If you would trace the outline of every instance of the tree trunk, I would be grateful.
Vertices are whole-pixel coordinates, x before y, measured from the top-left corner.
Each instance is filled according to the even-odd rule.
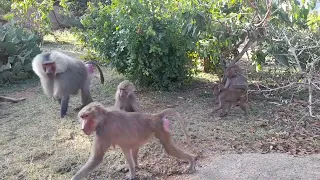
[[[205,59],[204,57],[203,66],[204,69],[202,70],[206,73],[208,73],[210,70],[210,59],[211,58],[207,57]]]

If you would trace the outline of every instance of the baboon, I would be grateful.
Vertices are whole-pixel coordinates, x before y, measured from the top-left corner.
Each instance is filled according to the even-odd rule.
[[[247,79],[244,75],[243,72],[239,66],[235,64],[233,64],[226,69],[224,73],[225,76],[223,80],[223,84],[224,82],[225,84],[224,88],[227,89],[231,88],[234,89],[238,89],[247,90]]]
[[[214,85],[213,90],[215,95],[218,96],[219,104],[219,106],[212,111],[211,114],[219,110],[220,109],[222,109],[222,113],[220,115],[221,117],[226,116],[227,116],[230,109],[233,104],[235,105],[239,105],[242,110],[247,114],[247,107],[246,102],[247,104],[247,98],[248,98],[245,90],[229,88],[230,89],[225,89],[223,83],[218,83]]]
[[[80,88],[81,92],[81,97],[82,105],[75,109],[79,109],[93,101],[90,94],[90,87],[91,75],[93,72],[92,65],[95,65],[98,69],[100,73],[101,83],[104,84],[104,79],[103,74],[101,69],[96,62],[92,61],[85,63],[79,60],[69,56],[61,52],[55,51],[45,52],[37,55],[32,62],[32,66],[33,70],[37,76],[39,76],[44,93],[58,101],[61,106],[60,109],[60,117],[62,118],[66,115],[68,107],[69,99],[71,94],[76,95]]]
[[[135,89],[135,87],[130,81],[126,80],[125,80],[118,84],[117,90],[115,96],[115,107],[121,110],[129,112],[139,112],[141,111],[136,99],[136,97],[134,93]]]
[[[81,128],[86,135],[90,135],[96,131],[90,157],[83,167],[72,177],[72,180],[78,180],[84,177],[97,166],[100,164],[107,149],[112,145],[118,145],[121,149],[129,165],[129,170],[128,179],[135,179],[135,167],[138,165],[137,160],[139,148],[150,140],[153,135],[159,139],[165,150],[168,154],[175,157],[189,162],[188,170],[190,173],[195,171],[195,156],[190,155],[175,146],[172,140],[169,130],[169,123],[168,116],[179,116],[178,112],[171,108],[167,109],[155,114],[149,114],[138,112],[126,112],[113,107],[106,108],[100,103],[96,102],[92,102],[79,111],[78,118],[82,125]],[[186,133],[185,134],[188,140],[188,137]]]

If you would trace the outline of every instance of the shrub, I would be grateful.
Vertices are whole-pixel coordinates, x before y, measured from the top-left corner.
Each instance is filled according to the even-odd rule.
[[[178,5],[160,1],[120,1],[113,1],[111,6],[100,4],[96,7],[89,3],[89,13],[83,18],[82,22],[85,28],[85,31],[79,31],[80,39],[87,45],[95,50],[102,56],[110,61],[112,66],[119,72],[124,74],[129,79],[143,86],[151,86],[158,89],[172,89],[180,86],[187,82],[193,73],[194,64],[188,56],[188,52],[194,49],[194,45],[190,36],[181,34],[183,24],[181,16],[183,16],[179,9],[172,9]]]
[[[31,32],[18,27],[10,26],[0,27],[0,84],[28,78],[33,74],[32,70],[32,66],[31,64],[32,60],[37,54],[41,53],[40,49],[38,45],[40,41],[39,37],[35,34]]]

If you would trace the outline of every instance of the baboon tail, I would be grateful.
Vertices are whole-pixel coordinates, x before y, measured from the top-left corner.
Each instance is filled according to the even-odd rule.
[[[190,143],[190,139],[189,134],[188,136],[185,126],[186,128],[184,120],[181,118],[180,113],[175,110],[176,109],[170,108],[168,108],[164,110],[156,114],[156,115],[162,119],[165,117],[170,116],[175,116],[178,120],[180,124],[182,130],[186,138],[186,141],[189,145]]]
[[[104,76],[102,71],[100,67],[96,61],[89,61],[85,63],[88,64],[92,64],[96,66],[97,67],[100,74],[101,83],[104,84]]]
[[[177,114],[180,115],[175,109],[171,108],[168,108],[156,114],[158,116],[161,118],[163,118],[169,116],[176,116]]]

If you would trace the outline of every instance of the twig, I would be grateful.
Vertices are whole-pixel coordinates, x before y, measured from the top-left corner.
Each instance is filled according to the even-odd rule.
[[[284,35],[285,39],[286,39],[288,44],[291,48],[289,48],[289,53],[290,51],[293,56],[295,60],[300,72],[303,72],[302,67],[301,68],[300,62],[297,56],[295,50],[296,52],[296,48],[291,45],[290,41],[286,35]],[[294,37],[293,35],[292,39]]]
[[[314,117],[312,113],[312,86],[311,82],[312,84],[311,79],[312,79],[311,76],[308,76],[308,82],[309,86],[308,84],[309,94],[309,106],[308,104],[309,111],[309,115],[312,117]]]
[[[251,46],[256,40],[250,39],[249,40],[242,50],[232,61],[234,63],[235,63],[241,59],[241,58],[244,54]]]
[[[293,82],[295,83],[291,83],[287,85],[272,89],[267,87],[268,86],[263,86],[267,88],[269,89],[265,90],[249,90],[247,91],[254,92],[258,92],[256,91],[263,92],[268,92],[275,91],[281,89],[287,88],[298,84],[307,84],[305,83],[299,83]],[[262,86],[264,85],[260,85]]]
[[[294,128],[295,132],[297,128],[299,123],[301,122],[299,121],[302,121],[307,115],[308,114],[304,114],[297,122]]]
[[[316,89],[320,90],[320,87],[314,83],[311,82],[311,83]]]

